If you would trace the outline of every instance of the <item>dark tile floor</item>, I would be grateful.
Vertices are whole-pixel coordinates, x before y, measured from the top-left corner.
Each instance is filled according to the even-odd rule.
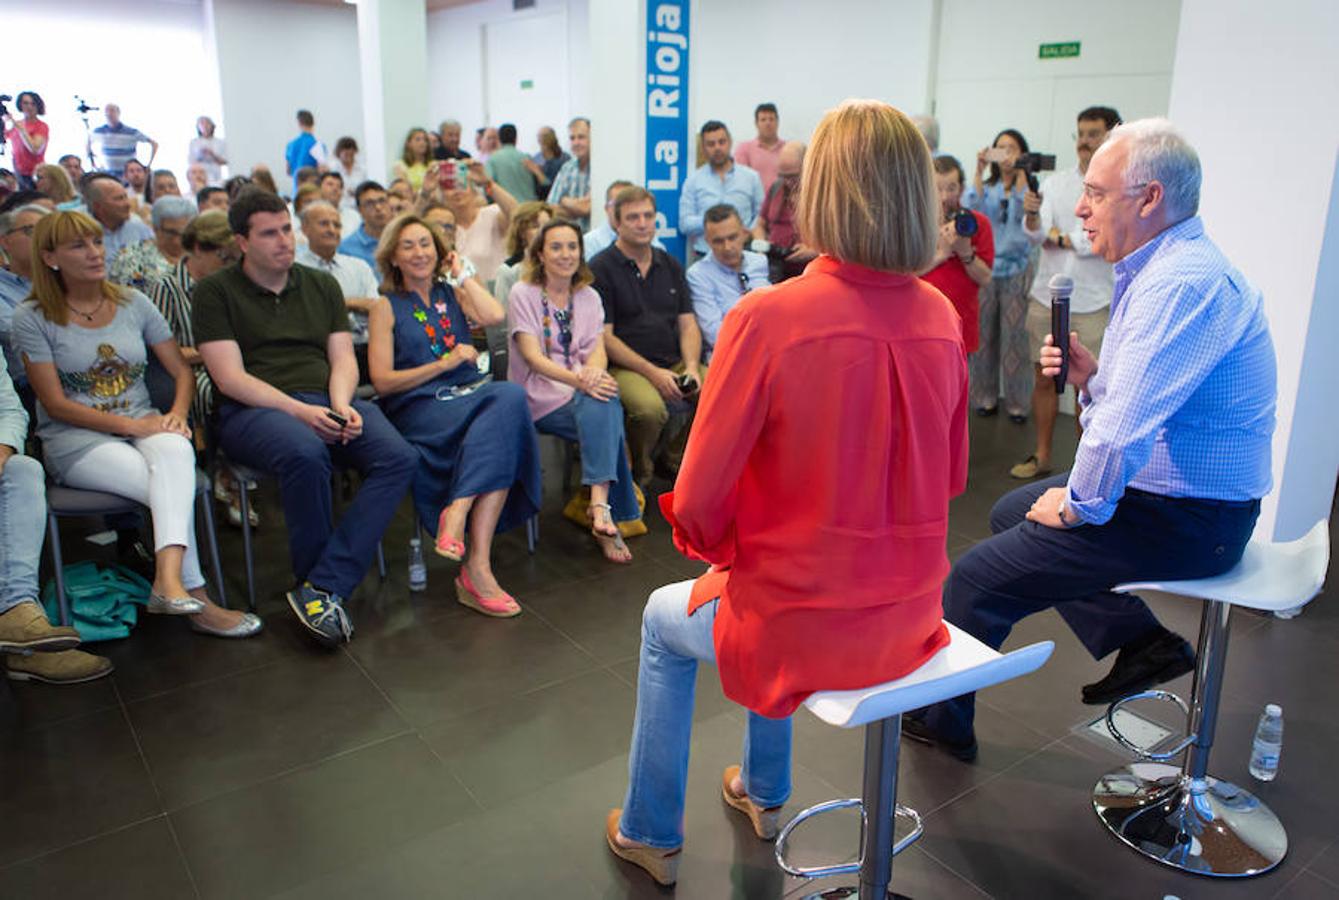
[[[602,564],[587,537],[549,511],[533,557],[518,533],[502,537],[496,551],[497,572],[528,609],[515,621],[487,620],[453,603],[450,565],[430,556],[429,591],[411,595],[406,588],[405,547],[411,526],[406,504],[386,540],[391,572],[385,584],[370,576],[349,604],[358,630],[353,644],[335,653],[318,652],[299,636],[281,599],[287,562],[277,503],[263,493],[259,578],[266,633],[237,644],[193,635],[181,623],[149,617],[130,639],[101,648],[117,663],[114,677],[81,687],[13,686],[18,715],[0,742],[0,898],[572,898],[665,896],[641,874],[612,858],[602,844],[603,813],[622,799],[634,695],[641,605],[650,589],[701,570],[676,555],[656,515],[627,569]],[[1237,615],[1213,770],[1243,784],[1254,722],[1264,702],[1281,702],[1288,716],[1282,774],[1258,791],[1282,817],[1291,835],[1290,855],[1274,873],[1246,882],[1212,882],[1161,869],[1110,840],[1091,813],[1087,793],[1100,774],[1124,760],[1115,749],[1077,730],[1099,712],[1079,704],[1077,686],[1102,673],[1052,613],[1024,622],[1010,646],[1053,637],[1057,653],[1039,674],[983,693],[979,716],[980,760],[966,766],[913,743],[902,751],[900,798],[926,816],[926,837],[895,862],[895,885],[917,898],[1339,897],[1339,781],[1325,774],[1339,735],[1330,704],[1339,674],[1339,613],[1324,596],[1293,622]],[[718,798],[719,772],[738,758],[743,716],[720,692],[713,668],[701,669],[679,897],[795,898],[815,888],[782,876],[771,853]],[[971,488],[953,503],[949,551],[955,557],[987,534],[986,513],[1010,482],[1006,468],[1026,453],[1030,431],[993,418],[974,421]],[[802,710],[796,717],[794,808],[859,792],[863,736],[827,727]],[[859,823],[850,818],[814,823],[796,847],[805,862],[852,854]],[[1156,596],[1150,599],[1169,626],[1194,637],[1199,604]],[[238,533],[224,528],[224,552],[233,602],[245,595]],[[89,551],[75,526],[66,531],[67,556]],[[558,508],[556,462],[549,463],[549,509]],[[1062,418],[1061,451],[1072,453],[1070,420]]]

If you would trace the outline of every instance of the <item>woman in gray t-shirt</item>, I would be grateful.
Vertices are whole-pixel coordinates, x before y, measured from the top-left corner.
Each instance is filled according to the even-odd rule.
[[[262,627],[256,616],[219,609],[209,598],[197,556],[194,532],[195,460],[187,418],[195,383],[164,318],[143,294],[107,282],[101,225],[81,212],[57,212],[41,219],[33,235],[34,270],[32,296],[14,312],[11,338],[38,399],[38,430],[49,472],[64,485],[122,495],[149,506],[154,526],[156,570],[148,612],[191,615],[194,629],[224,637],[246,637]],[[144,379],[150,349],[176,383],[173,406],[165,415],[152,407]]]

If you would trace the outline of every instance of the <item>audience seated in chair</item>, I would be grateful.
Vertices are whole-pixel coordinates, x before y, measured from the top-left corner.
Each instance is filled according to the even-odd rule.
[[[0,651],[7,666],[7,677],[13,680],[63,684],[91,681],[109,674],[113,667],[110,660],[75,649],[81,641],[75,628],[50,624],[40,603],[38,573],[46,525],[45,474],[40,462],[22,454],[28,428],[28,417],[6,372],[0,371],[0,509],[4,510],[0,517]]]
[[[653,247],[656,213],[654,196],[640,187],[626,188],[615,200],[614,221],[619,237],[615,243],[589,262],[605,311],[605,346],[627,418],[627,435],[635,479],[645,489],[659,464],[662,473],[671,479],[677,473],[688,431],[684,421],[690,417],[707,368],[701,363],[701,336],[693,311],[690,293],[681,264],[667,253]]]
[[[583,485],[589,486],[592,532],[607,560],[626,564],[633,559],[615,523],[639,519],[640,511],[624,443],[623,408],[618,399],[618,385],[607,369],[608,362],[604,344],[604,310],[598,294],[590,286],[594,278],[584,261],[580,234],[574,224],[560,218],[542,227],[530,245],[524,280],[511,289],[509,379],[523,387],[537,431],[580,444]]]
[[[376,269],[376,249],[383,230],[391,217],[388,195],[384,187],[376,181],[364,181],[355,190],[355,203],[363,224],[351,234],[343,238],[338,247],[339,252],[362,259],[375,273]]]
[[[502,306],[505,315],[508,311],[510,290],[522,277],[528,249],[541,228],[553,218],[554,207],[539,201],[520,203],[512,215],[506,241],[506,249],[509,255],[497,271],[492,288],[493,295]],[[496,375],[498,362],[507,360],[509,340],[508,321],[505,317],[503,322],[486,329],[490,354],[494,361],[494,370]],[[506,371],[499,373],[505,378]]]
[[[493,380],[477,368],[478,351],[472,346],[467,318],[487,326],[503,320],[502,306],[483,289],[455,292],[441,275],[448,266],[459,265],[459,256],[448,251],[441,235],[416,216],[396,218],[384,235],[378,253],[385,296],[374,305],[370,318],[369,369],[384,410],[417,451],[418,465],[412,493],[419,522],[434,538],[436,553],[463,564],[455,585],[458,602],[489,616],[509,617],[521,612],[520,604],[497,583],[490,564],[493,533],[521,524],[537,512],[541,499],[538,447],[520,386]]]
[[[57,212],[41,220],[34,234],[34,296],[15,313],[13,339],[38,400],[38,429],[47,468],[57,482],[75,488],[107,492],[131,499],[149,507],[154,531],[155,573],[147,612],[191,616],[194,630],[222,637],[247,637],[260,631],[262,621],[251,615],[221,609],[210,600],[198,559],[194,522],[196,471],[187,411],[195,394],[195,381],[163,316],[143,294],[106,281],[100,226],[81,212]],[[172,407],[164,414],[152,407],[144,377],[150,350],[176,384]]]
[[[770,284],[767,256],[744,248],[749,236],[735,208],[727,204],[718,204],[707,211],[704,217],[706,241],[711,252],[688,268],[686,276],[691,294],[694,313],[702,335],[704,357],[708,358],[725,316],[747,292]]]
[[[126,246],[109,261],[107,277],[109,281],[148,294],[172,271],[183,255],[182,237],[187,226],[197,213],[195,205],[188,200],[179,196],[168,195],[154,201],[151,216],[154,239]]]
[[[345,303],[337,282],[327,273],[294,264],[294,238],[287,206],[280,197],[257,189],[246,189],[233,202],[228,216],[243,262],[222,270],[196,284],[192,314],[195,340],[219,395],[217,419],[220,446],[231,460],[278,477],[296,587],[287,593],[288,603],[311,638],[332,647],[351,638],[354,629],[342,604],[365,575],[379,542],[416,470],[417,456],[374,405],[354,398],[358,377]],[[339,523],[334,525],[330,484],[334,465],[359,471],[364,481]]]
[[[94,218],[104,231],[102,244],[109,263],[120,250],[129,245],[155,239],[152,230],[140,219],[132,215],[131,203],[125,187],[113,177],[104,173],[94,173],[85,177],[81,187],[88,214]]]

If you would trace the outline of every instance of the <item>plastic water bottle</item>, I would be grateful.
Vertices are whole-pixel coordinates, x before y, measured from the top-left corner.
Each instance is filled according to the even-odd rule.
[[[425,590],[427,585],[427,577],[426,566],[422,551],[420,538],[416,537],[410,539],[409,546],[409,554],[408,577],[410,590],[417,592]]]
[[[1278,704],[1268,704],[1261,716],[1254,738],[1249,768],[1250,774],[1255,778],[1262,781],[1271,781],[1276,777],[1280,759],[1283,733],[1282,709]]]

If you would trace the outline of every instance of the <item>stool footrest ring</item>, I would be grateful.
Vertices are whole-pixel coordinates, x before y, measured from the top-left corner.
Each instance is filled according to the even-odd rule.
[[[859,797],[827,801],[810,807],[798,813],[783,827],[776,840],[775,853],[778,866],[791,876],[814,879],[859,872],[864,862],[863,854],[853,862],[823,866],[800,867],[790,864],[786,857],[787,845],[792,832],[802,822],[817,815],[849,808],[859,808],[861,813],[861,847],[864,843],[864,830],[868,825],[863,803]],[[893,844],[892,853],[894,857],[923,836],[924,827],[921,818],[916,810],[898,804],[895,808],[895,814],[909,819],[913,826],[911,832]]]
[[[1106,725],[1111,735],[1119,744],[1137,755],[1142,759],[1158,762],[1165,762],[1178,755],[1195,742],[1197,735],[1189,734],[1167,751],[1156,752],[1136,744],[1125,736],[1119,729],[1114,720],[1115,715],[1124,705],[1137,701],[1154,699],[1176,704],[1189,719],[1190,711],[1185,701],[1175,693],[1163,690],[1147,690],[1130,695],[1113,702],[1108,706],[1105,716]]]

